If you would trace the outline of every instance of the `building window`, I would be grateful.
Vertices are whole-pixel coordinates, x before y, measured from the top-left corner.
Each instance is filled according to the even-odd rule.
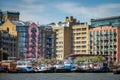
[[[59,58],[62,58],[62,54],[57,54],[58,59]]]
[[[86,33],[87,32],[82,32],[82,35],[85,35]]]
[[[61,30],[58,30],[58,32],[63,32],[63,29],[59,29]]]
[[[82,42],[79,41],[74,43],[79,44]]]
[[[82,52],[86,52],[86,50],[82,50]]]
[[[76,39],[80,39],[82,37],[76,37]]]
[[[7,26],[7,30],[9,33],[9,28]]]
[[[85,31],[86,29],[87,28],[82,28],[82,31]]]
[[[76,48],[80,48],[80,46],[76,46]]]
[[[83,40],[87,38],[86,37],[82,37]]]
[[[82,41],[82,44],[85,44],[86,42],[87,41]]]
[[[76,29],[77,31],[81,31],[81,29]]]
[[[32,33],[36,32],[36,29],[35,28],[32,28],[31,32],[34,32]]]
[[[86,45],[83,45],[82,48],[86,48]]]

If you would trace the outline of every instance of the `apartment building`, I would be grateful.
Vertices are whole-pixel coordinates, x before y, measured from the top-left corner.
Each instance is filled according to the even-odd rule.
[[[39,36],[40,40],[39,39],[40,47],[39,45],[40,53],[40,57],[49,59],[57,57],[56,56],[55,49],[56,51],[55,47],[56,45],[55,41],[55,37],[56,35],[54,31],[52,31],[52,27],[49,25],[42,25],[38,27],[40,32]]]
[[[107,61],[108,60],[110,62],[120,62],[120,56],[119,58],[120,54],[119,52],[120,48],[119,49],[120,41],[119,43],[120,36],[119,38],[120,34],[119,36],[120,32],[120,16],[115,16],[113,17],[102,18],[96,19],[91,19],[91,24],[92,28],[89,31],[89,48],[90,54],[103,55],[105,55]]]
[[[53,29],[56,33],[56,51],[57,59],[62,60],[68,55],[71,54],[88,54],[88,31],[89,27],[87,23],[81,23],[74,18],[72,17],[74,16],[69,16],[71,17],[66,17],[65,20],[67,22],[59,22],[56,26],[54,25]]]
[[[27,45],[28,43],[27,50],[27,58],[36,58],[36,59],[40,57],[40,51],[39,47],[40,49],[39,44],[39,38],[40,40],[39,36],[39,32],[40,34],[38,27],[35,23],[30,23],[28,28],[27,29],[28,32],[26,34],[28,35],[24,38],[28,38]]]
[[[87,23],[81,23],[77,25],[73,25],[72,27],[71,34],[71,53],[78,54],[88,54],[89,53],[88,50],[88,40],[89,42],[88,37],[88,33],[89,27]]]
[[[59,60],[63,60],[65,56],[71,53],[71,46],[70,42],[71,44],[70,35],[71,37],[70,32],[70,28],[63,25],[61,26],[52,28],[54,29],[52,30],[56,32],[56,40],[55,38],[56,42],[56,56],[57,54],[56,59]],[[62,23],[61,22],[61,24],[62,24]]]
[[[4,56],[5,52],[8,56],[6,59],[12,59],[10,58],[14,59],[12,58],[17,59],[19,58],[18,45],[18,37],[17,32],[15,26],[16,25],[11,24],[7,24],[11,21],[7,20],[6,23],[2,24],[0,27],[0,48],[1,52],[0,57],[1,55],[1,60],[3,60],[4,58]]]
[[[90,35],[89,40],[90,40],[89,44],[89,48],[90,54],[101,55],[105,55],[105,58],[109,61],[116,62],[120,62],[120,46],[119,48],[120,42],[120,37],[119,32],[120,34],[120,28],[118,28],[110,26],[102,26],[100,27],[99,27],[89,30],[89,34],[90,32],[89,37]]]

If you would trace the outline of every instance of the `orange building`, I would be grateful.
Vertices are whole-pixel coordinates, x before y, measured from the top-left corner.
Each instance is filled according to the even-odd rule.
[[[120,36],[119,32],[120,34],[120,29],[119,27],[105,26],[99,26],[101,27],[97,27],[89,30],[89,53],[92,54],[101,55],[105,55],[106,59],[109,61],[116,62],[120,62]]]

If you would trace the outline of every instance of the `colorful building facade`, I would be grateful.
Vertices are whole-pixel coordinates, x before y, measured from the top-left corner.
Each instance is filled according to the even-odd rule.
[[[38,27],[35,23],[31,23],[22,21],[12,21],[8,20],[4,22],[4,23],[0,28],[0,30],[3,30],[7,31],[9,27],[9,32],[7,33],[17,36],[17,40],[16,42],[17,48],[16,46],[17,50],[16,48],[17,51],[16,54],[20,54],[18,55],[21,56],[27,59],[30,58],[38,58],[40,53],[39,48],[40,48],[39,45],[39,38],[40,40],[39,35],[39,31]],[[16,52],[14,51],[12,50],[12,52]],[[5,43],[4,45],[6,46]]]
[[[28,31],[28,25],[30,25],[22,21],[11,21],[10,23],[14,24],[16,28],[16,30],[18,34],[19,38],[18,43],[19,52],[18,50],[20,57],[26,58],[26,56],[28,49],[27,50],[28,46],[28,37],[27,39],[28,33],[27,35]]]
[[[71,46],[70,42],[71,44],[70,35],[70,31],[69,27],[61,26],[57,27],[54,27],[53,30],[54,31],[56,32],[56,40],[55,38],[56,42],[56,56],[57,54],[56,59],[59,60],[63,60],[65,56],[71,53]]]
[[[101,55],[105,55],[105,58],[109,61],[116,62],[120,62],[120,49],[119,44],[120,38],[119,31],[120,33],[120,28],[118,28],[110,26],[103,26],[95,28],[89,30],[89,41],[90,39],[89,44],[89,48],[90,54]]]
[[[38,26],[34,23],[33,23],[29,25],[28,30],[28,51],[26,56],[28,57],[26,58],[36,58],[36,59],[40,56],[40,52],[39,41],[39,31]]]
[[[71,53],[78,54],[89,54],[88,51],[88,40],[89,42],[88,37],[88,33],[89,27],[87,23],[81,23],[78,25],[74,25],[73,24],[72,29],[71,33],[72,31],[71,36],[72,34],[71,41]]]
[[[119,26],[120,28],[120,16],[113,16],[115,17],[111,17],[96,19],[91,19],[91,27],[92,27],[89,31],[89,50],[90,54],[105,55],[106,55],[106,59],[111,62],[120,62],[120,55],[119,51],[120,49],[119,45],[120,47],[119,40],[120,42],[119,38],[120,39],[119,35],[120,31]]]
[[[49,25],[41,25],[40,27],[39,25],[40,36],[39,34],[40,40],[40,55],[43,59],[44,58],[50,59],[55,58],[56,54],[55,49],[56,44],[55,41],[55,37],[56,35],[54,31],[52,31],[52,27]]]
[[[20,55],[24,57],[26,59],[31,59],[29,58],[34,59],[32,58],[36,59],[40,57],[40,55],[39,57],[40,53],[39,49],[40,51],[39,47],[40,49],[39,44],[39,38],[40,40],[39,35],[39,31],[38,27],[35,23],[20,21],[12,21],[12,23],[16,25],[16,29],[18,33],[19,37],[19,43],[18,41],[19,47],[19,51]]]
[[[66,17],[66,22],[61,23],[63,22],[61,22],[56,25],[56,28],[54,25],[53,29],[56,33],[56,51],[57,59],[62,60],[68,55],[71,54],[89,54],[88,51],[88,40],[89,42],[88,38],[88,34],[89,26],[88,27],[87,23],[81,23],[71,16],[70,17]]]
[[[0,39],[0,43],[1,47],[0,45],[1,53],[1,58],[2,56],[1,61],[3,58],[4,52],[7,53],[8,57],[7,59],[12,59],[10,58],[14,59],[12,58],[17,59],[19,59],[18,44],[18,38],[19,40],[17,33],[15,25],[9,22],[11,21],[7,20],[5,23],[0,26],[0,32],[1,30],[0,36],[1,34]]]

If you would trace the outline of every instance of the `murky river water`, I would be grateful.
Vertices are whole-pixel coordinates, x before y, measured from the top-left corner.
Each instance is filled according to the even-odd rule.
[[[110,73],[0,73],[0,80],[120,80],[120,74],[114,75],[116,74]]]

